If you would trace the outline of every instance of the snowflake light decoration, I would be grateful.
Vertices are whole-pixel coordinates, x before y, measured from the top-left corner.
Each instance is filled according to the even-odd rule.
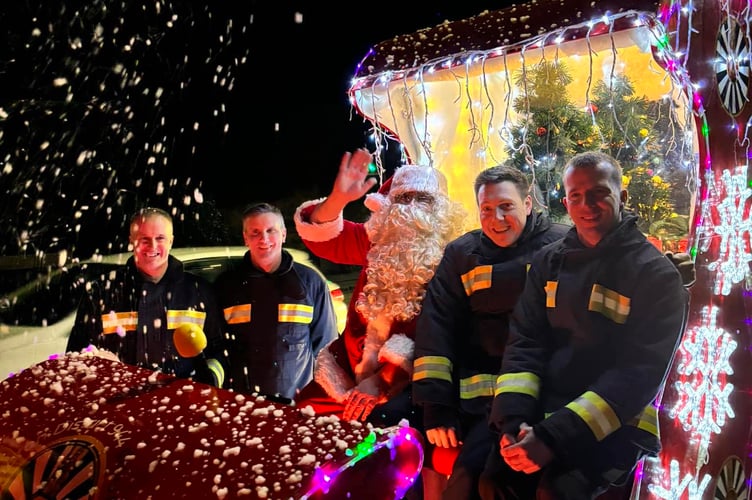
[[[682,495],[686,492],[688,500],[701,500],[704,491],[711,479],[711,475],[705,474],[699,484],[689,473],[680,479],[679,461],[673,459],[670,463],[670,485],[666,489],[663,485],[648,484],[648,491],[657,498],[667,500],[679,500],[683,498]],[[659,474],[659,478],[664,475],[662,469]],[[661,469],[659,465],[657,468]]]
[[[707,450],[711,434],[720,434],[727,417],[734,418],[735,414],[729,402],[729,396],[733,390],[733,384],[726,382],[726,376],[735,373],[728,359],[737,347],[737,343],[728,332],[716,326],[718,307],[706,307],[702,311],[702,324],[687,330],[679,351],[682,359],[676,371],[682,378],[674,384],[679,396],[674,406],[669,412],[669,416],[679,420],[684,430],[699,439],[700,450]]]
[[[716,181],[712,171],[706,172],[706,183],[708,187],[708,199],[703,203],[702,226],[698,228],[698,239],[702,252],[707,251],[714,236],[721,237],[717,260],[710,263],[708,269],[716,272],[714,284],[714,294],[728,295],[733,285],[744,280],[748,271],[752,255],[746,248],[745,242],[749,237],[752,222],[744,216],[746,200],[752,195],[752,190],[747,185],[746,166],[737,166],[733,174],[728,170],[724,170],[720,181]],[[714,224],[712,213],[713,208],[718,211],[718,223]]]

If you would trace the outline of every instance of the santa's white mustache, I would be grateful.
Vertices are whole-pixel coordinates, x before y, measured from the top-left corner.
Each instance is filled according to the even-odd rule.
[[[427,233],[434,232],[436,226],[435,222],[438,218],[434,212],[434,206],[420,203],[400,204],[396,202],[384,207],[384,212],[380,215],[383,223],[392,226],[409,226],[413,229],[420,232]]]

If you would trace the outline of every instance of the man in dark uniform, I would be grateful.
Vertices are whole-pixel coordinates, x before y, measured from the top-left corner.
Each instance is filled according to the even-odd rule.
[[[535,252],[545,245],[563,237],[570,226],[550,222],[545,214],[534,209],[527,177],[515,167],[495,166],[484,170],[475,178],[474,189],[482,228],[473,230],[448,244],[434,276],[429,284],[417,324],[413,387],[414,402],[423,407],[423,422],[428,442],[438,448],[459,450],[443,498],[461,499],[477,497],[476,484],[494,440],[487,423],[488,408],[492,400],[495,381],[508,335],[509,317],[522,291],[528,266]],[[426,491],[432,488],[426,481]],[[441,463],[430,464],[440,468]]]
[[[330,293],[325,279],[313,269],[294,261],[292,255],[283,248],[287,233],[283,216],[278,207],[265,203],[257,203],[246,208],[242,215],[243,239],[248,249],[238,269],[231,269],[219,276],[215,283],[219,303],[224,315],[231,370],[229,385],[235,391],[246,393],[259,393],[290,404],[298,391],[311,381],[316,357],[321,350],[338,336],[336,319]]]
[[[67,351],[79,351],[90,346],[111,353],[122,362],[222,387],[227,362],[225,357],[220,313],[210,284],[197,276],[184,272],[182,262],[169,254],[174,240],[172,218],[166,211],[156,208],[145,208],[135,213],[130,222],[130,242],[133,248],[133,254],[115,276],[103,282],[93,282],[90,291],[83,296],[78,309],[74,326],[67,345]],[[177,328],[187,326],[201,329],[207,341],[204,351],[190,357],[180,355],[173,340],[173,333]]]

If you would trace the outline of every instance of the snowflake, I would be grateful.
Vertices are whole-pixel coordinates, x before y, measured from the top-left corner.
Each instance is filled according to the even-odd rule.
[[[737,167],[732,175],[729,170],[724,170],[720,181],[716,181],[712,171],[706,172],[707,198],[703,201],[702,224],[697,233],[700,249],[704,252],[708,250],[715,235],[721,238],[717,260],[708,265],[709,270],[716,271],[714,293],[728,295],[733,284],[741,282],[747,274],[752,255],[746,248],[745,242],[748,238],[752,224],[744,215],[746,201],[752,194],[752,190],[747,185],[746,167]],[[713,209],[718,213],[718,224],[714,224]]]
[[[735,373],[728,360],[737,346],[737,342],[724,330],[715,326],[719,307],[705,307],[702,311],[703,324],[686,330],[680,349],[682,360],[677,369],[682,379],[674,384],[679,396],[674,408],[670,410],[669,416],[679,419],[684,429],[699,437],[701,447],[706,450],[712,433],[719,434],[726,421],[726,416],[733,419],[735,414],[728,400],[734,386],[726,381],[726,376]]]
[[[673,459],[670,464],[670,487],[667,489],[660,485],[652,484],[648,485],[648,491],[657,498],[668,500],[680,500],[686,489],[687,500],[701,500],[704,491],[711,479],[711,475],[705,474],[699,484],[690,474],[686,474],[680,481],[679,476],[679,462]],[[657,466],[660,472],[656,477],[663,477],[665,473],[660,466]]]

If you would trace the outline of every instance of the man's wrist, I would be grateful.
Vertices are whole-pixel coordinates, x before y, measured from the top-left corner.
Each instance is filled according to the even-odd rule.
[[[313,210],[310,217],[311,222],[318,224],[325,224],[336,220],[342,216],[343,210],[346,204],[337,199],[337,195],[331,193],[326,199]]]

